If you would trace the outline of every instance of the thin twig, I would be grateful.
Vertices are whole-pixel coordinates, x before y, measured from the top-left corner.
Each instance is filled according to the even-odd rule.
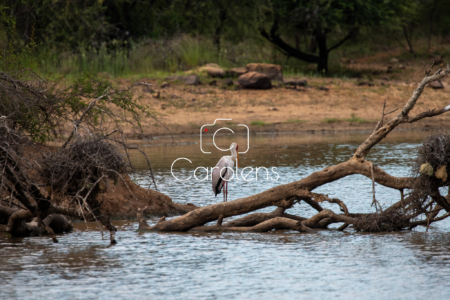
[[[372,184],[373,200],[371,206],[371,208],[374,204],[377,212],[378,212],[377,203],[381,212],[382,210],[381,206],[376,199],[375,194],[375,188],[374,171],[374,166],[373,162],[371,162],[371,166],[372,180]]]

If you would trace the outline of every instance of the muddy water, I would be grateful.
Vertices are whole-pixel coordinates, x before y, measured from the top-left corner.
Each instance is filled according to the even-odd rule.
[[[303,298],[382,299],[450,299],[450,221],[444,221],[433,226],[427,234],[421,227],[412,232],[380,234],[362,234],[349,230],[345,232],[323,231],[316,234],[301,234],[292,232],[256,234],[238,233],[215,234],[165,233],[138,233],[136,221],[114,222],[118,227],[118,245],[109,248],[107,240],[101,240],[101,234],[92,224],[89,232],[81,222],[73,234],[61,236],[59,244],[52,244],[49,238],[13,239],[0,235],[0,298],[69,299],[171,299],[298,299]],[[269,181],[261,168],[258,172],[258,180],[230,182],[229,200],[260,192],[270,187],[300,179],[312,172],[348,159],[366,134],[267,135],[250,137],[250,151],[240,156],[240,170],[246,167],[266,167],[269,171]],[[193,180],[178,181],[173,178],[170,168],[173,161],[180,157],[188,158],[192,163],[180,160],[173,165],[173,174],[182,180],[188,178],[198,166],[212,167],[222,154],[205,141],[205,149],[211,149],[211,154],[202,154],[194,137],[175,147],[152,145],[144,148],[152,161],[159,190],[171,196],[174,202],[207,205],[223,199],[211,195],[210,182]],[[400,132],[378,145],[369,158],[388,172],[396,176],[409,175],[409,163],[425,133]],[[316,190],[344,200],[351,212],[371,212],[371,181],[363,177],[354,175]],[[134,180],[144,185],[148,185],[148,173],[140,156],[132,153],[133,162],[137,169]],[[376,194],[379,201],[386,206],[399,199],[398,192],[376,185]],[[222,137],[220,146],[224,147],[233,140],[238,140],[241,152],[246,150],[245,137],[231,138]],[[314,212],[306,205],[298,205],[289,212],[310,217]],[[196,175],[200,179],[206,175],[205,169],[198,169]],[[279,178],[272,173],[272,167],[276,167]],[[338,212],[334,205],[323,205]],[[245,179],[255,179],[254,172]]]

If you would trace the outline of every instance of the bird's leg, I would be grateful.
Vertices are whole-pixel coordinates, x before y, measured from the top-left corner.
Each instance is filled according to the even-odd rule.
[[[227,202],[228,198],[228,181],[225,181],[225,202]]]
[[[226,198],[224,197],[226,197],[225,193],[226,187],[226,182],[225,180],[222,188],[223,196],[223,202],[226,202]]]

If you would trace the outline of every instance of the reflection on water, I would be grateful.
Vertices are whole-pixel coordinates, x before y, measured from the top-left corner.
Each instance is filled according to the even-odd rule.
[[[74,234],[60,236],[60,244],[52,244],[49,238],[10,239],[0,234],[0,298],[43,298],[96,299],[100,298],[185,299],[233,299],[362,298],[422,298],[445,299],[450,296],[449,278],[450,256],[450,227],[447,221],[434,225],[427,234],[420,228],[413,232],[378,234],[364,234],[351,231],[345,232],[323,231],[316,234],[300,234],[291,232],[258,234],[238,233],[211,234],[171,233],[136,233],[137,222],[117,221],[119,245],[110,248],[94,225],[89,232],[82,223],[77,224]],[[315,171],[348,159],[365,135],[321,135],[315,136],[293,135],[252,137],[249,152],[240,156],[242,167],[276,167],[280,177],[278,181],[262,180],[230,183],[230,198],[235,199],[263,191],[270,187],[300,179]],[[194,138],[190,144],[175,147],[165,146],[153,146],[144,148],[152,161],[159,189],[177,202],[205,205],[222,200],[213,197],[209,182],[193,181],[177,182],[170,173],[170,165],[178,157],[188,157],[193,163],[175,165],[173,172],[177,177],[188,177],[197,166],[214,166],[223,153],[214,152],[209,156],[201,154]],[[393,175],[401,176],[408,175],[408,164],[423,135],[402,133],[392,137],[376,147],[369,158]],[[371,211],[371,181],[361,176],[351,176],[321,188],[317,191],[343,199],[352,212]],[[133,179],[143,184],[148,184],[148,174],[139,155],[133,155],[132,159],[138,170]],[[399,199],[398,192],[377,186],[377,196],[385,206]],[[311,216],[314,212],[304,205],[298,205],[290,212],[303,216]],[[338,212],[334,205],[323,205]]]

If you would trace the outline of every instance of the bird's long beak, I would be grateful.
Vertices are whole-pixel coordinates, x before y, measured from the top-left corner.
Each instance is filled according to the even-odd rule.
[[[237,166],[239,169],[239,152],[237,152]]]

